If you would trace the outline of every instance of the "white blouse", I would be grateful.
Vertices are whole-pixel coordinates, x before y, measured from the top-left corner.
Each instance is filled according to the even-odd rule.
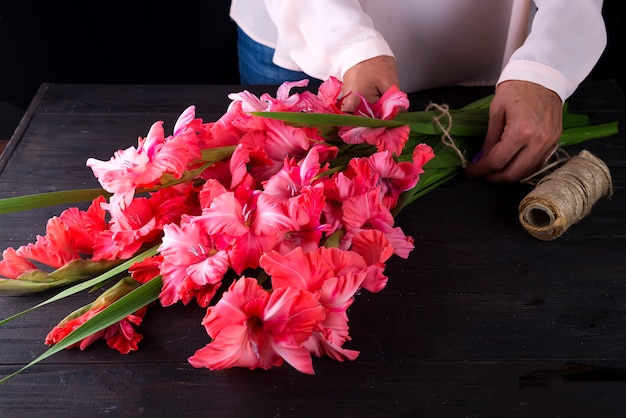
[[[275,49],[274,62],[281,67],[304,72],[323,81],[333,75],[340,79],[349,68],[362,61],[380,55],[396,56],[401,89],[407,92],[452,85],[492,85],[511,79],[532,81],[553,90],[564,100],[572,94],[579,84],[593,69],[606,45],[606,30],[602,16],[602,0],[263,0],[232,0],[230,16],[246,34],[259,43]]]

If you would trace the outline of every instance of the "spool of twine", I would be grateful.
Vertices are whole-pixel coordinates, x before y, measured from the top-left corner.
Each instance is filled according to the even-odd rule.
[[[603,196],[611,197],[612,191],[612,182],[610,172],[604,162],[584,149],[581,153],[569,159],[564,165],[542,178],[531,192],[519,204],[519,219],[524,228],[536,238],[547,241],[556,239],[564,233],[568,228],[588,215],[596,202]]]

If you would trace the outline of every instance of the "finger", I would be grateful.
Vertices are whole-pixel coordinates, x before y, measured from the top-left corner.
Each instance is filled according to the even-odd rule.
[[[348,113],[354,112],[360,101],[359,96],[353,93],[349,93],[349,94],[345,96],[342,102],[341,110],[344,112],[350,112]]]
[[[482,157],[466,168],[465,173],[468,178],[484,177],[502,171],[520,151],[523,147],[523,142],[514,140],[508,136],[511,134],[505,128],[505,132],[499,137],[493,145],[488,145],[486,139]],[[493,139],[488,140],[493,142]]]
[[[466,167],[465,173],[468,178],[474,178],[485,177],[501,171],[503,170],[515,155],[515,151],[502,152],[503,147],[499,143],[494,146],[489,153],[485,154],[474,163]]]
[[[511,159],[501,170],[497,170],[492,173],[484,175],[484,179],[491,182],[518,182],[531,176],[544,168],[554,152],[556,151],[556,148],[551,148],[547,151],[535,151],[531,146],[525,146],[518,151]]]
[[[523,149],[513,157],[501,170],[497,170],[491,173],[484,175],[484,180],[491,182],[517,182],[529,176],[536,171],[536,164],[532,158]]]
[[[504,111],[493,111],[493,106],[490,110],[490,112],[487,129],[483,146],[483,155],[488,154],[491,150],[501,139],[503,135],[506,128],[506,120]]]

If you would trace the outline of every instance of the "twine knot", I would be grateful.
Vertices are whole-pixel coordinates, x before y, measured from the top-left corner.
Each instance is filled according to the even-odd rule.
[[[431,103],[426,107],[426,111],[435,110],[440,112],[440,114],[434,117],[433,122],[439,127],[442,132],[441,140],[443,144],[453,149],[458,156],[460,160],[462,168],[466,167],[468,163],[462,151],[458,147],[451,136],[450,131],[452,127],[452,117],[449,108],[447,104],[440,105],[435,103]],[[446,124],[442,123],[442,119],[445,119]]]

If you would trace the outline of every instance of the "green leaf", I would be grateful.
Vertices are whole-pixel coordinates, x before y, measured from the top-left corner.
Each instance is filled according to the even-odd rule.
[[[137,262],[141,261],[157,253],[159,245],[157,245],[130,259],[116,267],[92,279],[79,284],[60,292],[54,296],[28,309],[6,318],[0,322],[0,326],[5,324],[29,312],[46,305],[69,296],[91,288],[100,284],[127,270],[131,266]]]
[[[101,195],[107,197],[111,195],[103,189],[99,188],[93,189],[81,189],[61,191],[43,193],[0,199],[0,214],[29,210],[61,204],[66,204],[80,202],[89,202]]]
[[[95,333],[107,327],[116,323],[145,306],[157,300],[162,286],[162,282],[160,276],[137,288],[119,299],[77,328],[69,334],[61,341],[50,348],[41,355],[17,371],[1,379],[0,383],[4,383],[16,375],[62,350],[67,348],[77,343]]]
[[[433,120],[442,113],[435,110],[433,111],[401,112],[392,120],[385,120],[348,114],[336,114],[293,112],[253,112],[257,116],[279,120],[300,126],[309,126],[321,128],[328,127],[362,127],[375,128],[382,127],[393,128],[408,125],[412,133],[431,135],[441,135],[442,130]],[[483,135],[486,131],[486,121],[489,111],[485,109],[471,109],[469,110],[450,110],[449,112],[454,122],[450,128],[449,134],[454,135],[468,136]],[[446,128],[448,121],[443,118],[440,123]]]
[[[206,162],[213,163],[220,161],[226,158],[230,157],[236,148],[235,144],[230,146],[226,146],[209,148],[204,149],[201,151],[202,157],[202,161]]]
[[[253,115],[266,118],[278,120],[302,126],[323,127],[335,127],[339,126],[352,127],[368,127],[372,128],[381,127],[397,127],[404,124],[391,120],[386,120],[371,118],[348,114],[313,113],[299,112],[277,112],[267,111],[265,112],[252,112]]]
[[[578,144],[588,140],[602,138],[616,135],[618,132],[618,123],[616,122],[607,123],[568,129],[564,129],[560,141],[560,146],[566,146]]]
[[[465,110],[478,109],[488,109],[491,104],[492,101],[495,96],[495,94],[491,94],[491,95],[486,96],[468,104],[462,107],[461,109]]]

